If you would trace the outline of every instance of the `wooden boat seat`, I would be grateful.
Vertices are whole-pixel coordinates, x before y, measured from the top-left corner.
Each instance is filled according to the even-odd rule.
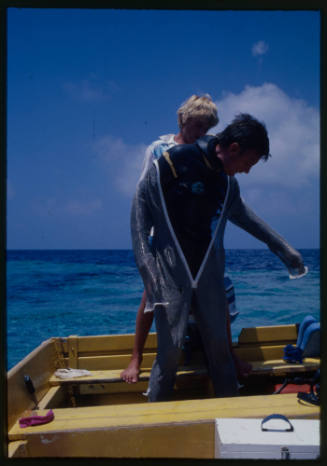
[[[293,374],[298,374],[316,371],[320,366],[320,358],[305,358],[302,364],[291,364],[286,362],[282,359],[269,360],[265,361],[250,361],[253,367],[252,376],[268,375],[275,376],[285,376]],[[72,384],[93,384],[114,383],[118,383],[122,382],[120,374],[123,369],[115,369],[111,370],[92,370],[90,375],[79,377],[75,377],[63,379],[56,377],[54,373],[50,378],[49,383],[52,386]],[[177,379],[188,377],[193,377],[202,376],[207,374],[207,370],[203,367],[189,366],[180,367],[177,373]],[[147,382],[149,379],[151,369],[149,368],[141,371],[139,378],[140,382]]]
[[[118,335],[91,337],[78,337],[73,335],[65,339],[55,339],[57,355],[57,360],[61,362],[61,367],[88,369],[92,375],[75,378],[61,379],[56,377],[53,372],[49,380],[50,386],[66,385],[107,384],[138,385],[138,384],[126,384],[120,378],[120,374],[127,366],[130,360],[131,349],[133,345],[134,335]],[[291,364],[283,361],[283,349],[286,344],[296,344],[298,329],[297,324],[279,326],[247,328],[242,329],[237,342],[233,344],[235,353],[239,358],[251,363],[253,368],[252,376],[279,376],[298,375],[302,373],[313,372],[320,367],[320,358],[305,358],[302,364]],[[195,352],[189,365],[184,366],[182,357],[177,375],[177,382],[205,376],[206,370],[203,365],[201,352]],[[145,346],[139,382],[144,386],[148,382],[153,361],[156,355],[157,338],[155,333],[150,333]]]
[[[123,369],[115,370],[92,370],[90,375],[79,377],[75,377],[62,379],[58,377],[56,377],[54,373],[50,378],[48,383],[52,386],[72,384],[92,384],[115,383],[119,383],[123,381],[120,377],[120,374]],[[202,376],[207,374],[207,370],[202,367],[192,367],[188,368],[184,367],[179,369],[177,373],[177,378],[183,378],[189,376]],[[140,382],[144,382],[149,380],[151,370],[149,367],[148,369],[142,370],[139,377]]]
[[[316,371],[320,366],[320,358],[305,358],[302,364],[297,363],[295,364],[288,363],[281,359],[262,361],[252,361],[253,370],[252,375],[264,375],[269,374],[272,376],[281,376],[294,374],[299,374],[303,373]]]

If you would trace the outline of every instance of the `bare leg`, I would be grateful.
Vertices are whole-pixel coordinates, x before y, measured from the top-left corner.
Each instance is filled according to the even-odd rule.
[[[140,367],[142,362],[143,356],[143,351],[146,339],[150,330],[153,321],[153,317],[154,313],[150,312],[144,313],[145,306],[146,302],[146,294],[144,290],[140,305],[137,313],[136,322],[135,336],[133,350],[131,360],[128,366],[125,370],[121,372],[120,376],[125,382],[130,383],[136,383],[139,378]]]

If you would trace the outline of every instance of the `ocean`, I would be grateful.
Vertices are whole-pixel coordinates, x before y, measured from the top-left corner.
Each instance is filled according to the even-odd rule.
[[[134,261],[133,252],[129,250],[8,250],[7,255],[7,368],[11,368],[43,341],[54,336],[119,334],[117,333],[134,333],[136,314],[143,290],[143,285]],[[301,249],[305,264],[309,267],[309,273],[301,279],[290,280],[287,270],[280,260],[268,250],[226,250],[226,272],[233,282],[236,296],[236,305],[240,314],[232,325],[232,337],[235,342],[242,327],[298,323],[308,314],[320,319],[320,251],[316,249]]]

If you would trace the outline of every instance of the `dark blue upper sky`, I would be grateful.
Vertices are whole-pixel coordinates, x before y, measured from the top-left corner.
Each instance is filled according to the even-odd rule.
[[[298,248],[319,247],[319,131],[320,15],[314,11],[186,11],[47,9],[8,9],[8,248],[130,248],[129,216],[131,200],[146,146],[161,134],[177,132],[176,110],[181,103],[194,93],[209,93],[217,103],[220,121],[215,131],[220,131],[239,111],[251,113],[265,122],[270,136],[272,157],[267,163],[258,164],[249,175],[238,176],[243,197],[264,219]],[[260,243],[234,227],[227,227],[225,247],[261,247]]]

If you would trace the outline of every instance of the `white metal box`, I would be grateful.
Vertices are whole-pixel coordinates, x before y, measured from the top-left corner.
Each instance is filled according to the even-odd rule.
[[[226,418],[216,418],[215,439],[215,458],[280,459],[315,459],[319,457],[320,451],[320,420],[299,420],[301,419],[289,420],[294,431],[285,431],[288,425],[281,419],[271,419],[266,423],[267,427],[266,431],[262,431],[262,419]]]

